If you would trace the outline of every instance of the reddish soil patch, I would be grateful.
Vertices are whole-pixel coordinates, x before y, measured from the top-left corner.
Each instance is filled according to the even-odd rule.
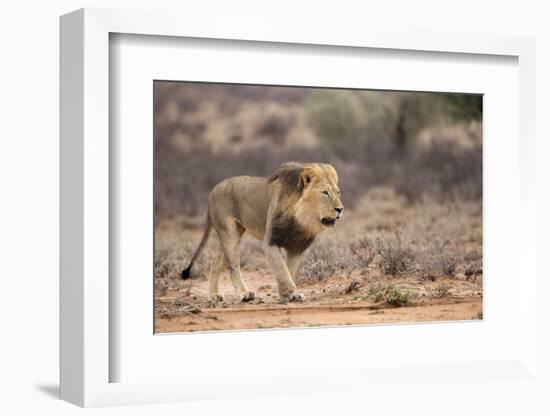
[[[197,278],[189,282],[186,288],[168,291],[157,298],[157,308],[155,316],[156,333],[274,328],[305,327],[443,321],[481,319],[482,306],[481,283],[458,278],[443,278],[436,282],[421,281],[414,277],[380,278],[377,282],[383,281],[391,284],[403,291],[410,291],[416,295],[406,306],[395,307],[382,300],[376,303],[369,293],[370,287],[367,281],[351,277],[334,277],[322,282],[304,283],[297,288],[306,295],[306,302],[284,305],[279,303],[276,287],[270,274],[263,275],[257,272],[242,273],[250,288],[256,291],[258,298],[248,304],[239,303],[233,294],[228,278],[222,281],[222,291],[227,295],[224,304],[209,305],[206,295],[207,279]],[[437,289],[444,281],[450,288],[446,296],[438,297]],[[357,287],[346,293],[352,281],[358,282]]]

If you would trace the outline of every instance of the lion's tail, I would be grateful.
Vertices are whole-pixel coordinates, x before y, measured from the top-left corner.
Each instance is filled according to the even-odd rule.
[[[188,267],[181,272],[181,279],[188,279],[190,276],[192,268],[196,260],[205,246],[208,240],[210,234],[211,228],[211,224],[209,212],[207,212],[207,215],[205,229],[200,243],[196,251],[190,261]]]

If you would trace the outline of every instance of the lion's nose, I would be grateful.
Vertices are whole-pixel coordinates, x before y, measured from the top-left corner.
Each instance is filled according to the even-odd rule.
[[[335,210],[339,215],[343,210],[343,208],[335,208]]]

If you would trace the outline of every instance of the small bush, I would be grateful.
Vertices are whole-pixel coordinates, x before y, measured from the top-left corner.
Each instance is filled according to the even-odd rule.
[[[367,288],[367,293],[370,298],[375,302],[379,302],[383,300],[387,289],[389,284],[376,281],[377,282],[370,283]]]
[[[440,282],[436,287],[432,295],[433,298],[441,298],[445,297],[450,294],[450,290],[452,287],[451,283],[445,282]]]
[[[380,257],[379,267],[387,274],[395,275],[400,274],[404,274],[412,270],[415,259],[414,253],[410,247],[403,243],[401,235],[401,230],[398,228],[394,228],[394,237],[391,239],[387,239],[382,236],[377,239],[377,252]]]
[[[425,253],[421,258],[418,270],[420,277],[434,281],[435,281],[438,276],[447,276],[452,277],[457,273],[459,265],[459,256],[448,248],[448,241],[443,241],[439,238],[435,236],[430,253]]]
[[[368,238],[364,237],[360,237],[350,243],[349,248],[352,256],[353,268],[362,270],[367,269],[374,259],[375,253],[372,246],[371,242]]]
[[[411,301],[415,297],[414,293],[408,290],[403,291],[396,286],[392,286],[386,293],[385,298],[386,302],[390,305],[396,307],[400,307],[409,305]]]
[[[403,290],[392,283],[386,283],[377,281],[368,285],[367,290],[368,296],[375,302],[385,301],[389,305],[395,307],[400,307],[409,305],[413,299],[418,296],[415,292],[408,290]]]
[[[436,258],[437,264],[439,268],[443,275],[450,276],[454,276],[457,270],[457,258],[443,249],[444,248],[440,248],[438,255]]]
[[[431,260],[431,257],[423,256],[419,262],[419,266],[417,270],[418,273],[421,278],[426,280],[435,281],[439,275],[439,273]]]

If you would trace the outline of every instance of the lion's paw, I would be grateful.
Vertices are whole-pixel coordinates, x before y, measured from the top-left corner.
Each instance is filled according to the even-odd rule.
[[[287,296],[281,297],[281,303],[285,304],[291,302],[302,302],[306,299],[305,298],[304,294],[297,292],[295,292]]]
[[[249,302],[255,299],[256,295],[255,296],[255,292],[249,291],[247,292],[243,292],[245,293],[241,294],[241,303],[244,303]]]
[[[225,302],[225,299],[223,295],[221,294],[214,294],[216,295],[211,295],[208,300],[211,305],[214,305],[218,303],[222,303]]]
[[[293,293],[290,298],[290,302],[303,302],[305,299],[305,297],[303,293],[295,292],[297,293]]]

